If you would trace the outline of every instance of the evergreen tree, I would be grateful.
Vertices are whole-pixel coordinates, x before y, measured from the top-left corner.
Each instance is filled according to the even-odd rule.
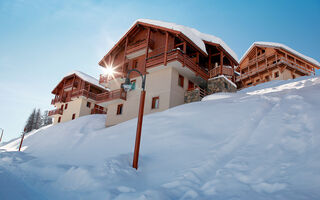
[[[27,133],[28,132],[29,132],[34,129],[34,122],[36,113],[36,109],[34,108],[32,112],[28,118],[25,128]]]
[[[42,118],[40,109],[39,108],[36,112],[34,119],[34,128],[32,129],[39,129],[42,125]]]
[[[42,126],[46,126],[50,124],[52,124],[52,118],[48,116],[48,111],[44,111],[44,114],[42,116],[42,122],[43,120]]]

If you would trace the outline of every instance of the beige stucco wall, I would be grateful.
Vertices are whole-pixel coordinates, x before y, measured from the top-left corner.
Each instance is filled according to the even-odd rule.
[[[63,106],[63,114],[61,115],[54,115],[53,118],[53,124],[57,124],[58,122],[58,118],[61,117],[61,121],[60,123],[72,120],[72,115],[75,114],[75,118],[81,117],[82,116],[91,114],[91,110],[94,106],[94,102],[95,103],[92,99],[88,99],[84,97],[79,97],[72,99],[72,101],[68,102],[67,103],[68,104],[67,109],[65,109],[65,105],[66,103],[56,103],[55,106],[56,108],[60,108],[62,104]],[[86,106],[88,101],[92,103],[91,104],[90,108],[89,108]]]
[[[144,114],[147,114],[166,110],[167,109],[184,103],[184,93],[188,86],[188,78],[184,76],[184,89],[178,85],[178,81],[179,73],[172,67],[169,65],[166,67],[161,67],[161,69],[153,71],[147,74],[146,81],[146,94],[145,103]],[[106,126],[111,126],[137,117],[139,109],[140,97],[141,89],[141,80],[140,76],[130,80],[136,80],[136,89],[127,93],[127,101],[118,100],[112,104],[108,105],[107,108],[108,109],[107,114]],[[152,109],[152,98],[159,96],[159,109]],[[121,115],[117,115],[117,108],[119,104],[123,104],[123,110]],[[118,88],[111,88],[112,90],[120,88],[114,83],[110,83],[110,86],[115,86]],[[118,78],[117,82],[121,82]]]

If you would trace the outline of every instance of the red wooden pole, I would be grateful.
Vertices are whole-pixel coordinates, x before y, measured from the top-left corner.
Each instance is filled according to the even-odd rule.
[[[25,134],[25,130],[22,135],[21,142],[20,141],[19,152],[21,149],[24,138]]]
[[[136,138],[135,145],[134,153],[133,164],[133,168],[138,169],[139,149],[140,150],[141,133],[142,127],[143,116],[145,100],[145,95],[146,93],[144,89],[143,91],[141,91],[140,101],[139,112],[137,126]]]

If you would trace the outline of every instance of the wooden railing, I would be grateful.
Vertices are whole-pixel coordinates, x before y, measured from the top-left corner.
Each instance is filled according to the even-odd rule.
[[[126,54],[130,54],[136,51],[143,49],[147,47],[147,41],[148,40],[145,39],[141,40],[133,44],[129,44],[127,47]],[[150,39],[149,42],[149,48],[152,49],[153,49],[154,45],[154,41]]]
[[[96,99],[97,103],[100,103],[109,101],[117,99],[121,99],[126,100],[126,92],[121,88],[122,89],[114,90],[112,91],[99,94],[96,95]]]
[[[62,97],[56,96],[53,100],[52,98],[51,104],[53,105],[59,102],[64,102],[62,103],[66,102],[67,98],[68,97]]]
[[[193,61],[193,59],[188,56],[180,49],[175,48],[177,49],[172,49],[167,52],[167,62],[177,60],[189,68],[197,74],[201,76],[202,78],[207,79],[209,78],[208,72]],[[162,64],[163,64],[164,60],[165,53],[160,51],[159,54],[154,55],[154,54],[147,59],[147,68],[148,68]],[[163,50],[163,48],[160,49]]]
[[[48,112],[48,116],[56,115],[57,114],[62,115],[63,114],[63,110],[61,108],[57,108],[59,109],[52,110]]]
[[[219,75],[221,75],[220,66],[216,67],[210,70],[209,72],[209,76],[210,78],[215,77]],[[223,66],[222,69],[222,75],[233,76],[233,69],[231,67],[227,67]]]
[[[91,114],[105,114],[108,113],[104,110],[99,108],[94,108],[92,109],[91,110]]]
[[[292,61],[289,60],[284,57],[280,57],[278,60],[272,59],[272,60],[267,62],[267,64],[262,65],[254,68],[254,69],[244,73],[241,73],[239,77],[237,77],[237,82],[248,77],[264,71],[268,69],[272,68],[278,65],[279,64],[285,64],[292,68],[293,68],[308,75],[310,75],[314,73],[312,70],[308,69],[303,66],[297,64]],[[271,55],[270,57],[272,57]]]
[[[96,99],[97,94],[91,92],[87,92],[89,91],[83,89],[83,90],[76,91],[71,94],[71,98],[77,97],[81,96],[93,99],[93,100],[97,100]]]

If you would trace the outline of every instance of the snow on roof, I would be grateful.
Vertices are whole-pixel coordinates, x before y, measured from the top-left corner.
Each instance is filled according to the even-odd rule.
[[[218,44],[222,46],[237,62],[238,58],[235,52],[221,39],[215,36],[203,33],[197,30],[196,29],[173,23],[165,22],[156,20],[146,19],[137,19],[134,24],[138,22],[140,22],[154,25],[170,29],[181,32],[182,33],[186,36],[196,45],[204,52],[207,54],[204,41],[206,41]]]
[[[102,89],[106,90],[106,89],[103,85],[99,84],[99,80],[98,80],[95,78],[87,74],[80,71],[75,70],[71,72],[65,76],[65,77],[75,74],[82,79],[87,82],[97,86],[98,87]]]
[[[258,41],[259,42],[254,42],[250,47],[245,53],[240,60],[239,63],[242,62],[242,61],[255,45],[270,47],[274,47],[281,48],[295,55],[300,57],[317,66],[320,67],[320,63],[314,59],[310,57],[304,55],[283,44],[279,43],[272,42],[268,42]]]

